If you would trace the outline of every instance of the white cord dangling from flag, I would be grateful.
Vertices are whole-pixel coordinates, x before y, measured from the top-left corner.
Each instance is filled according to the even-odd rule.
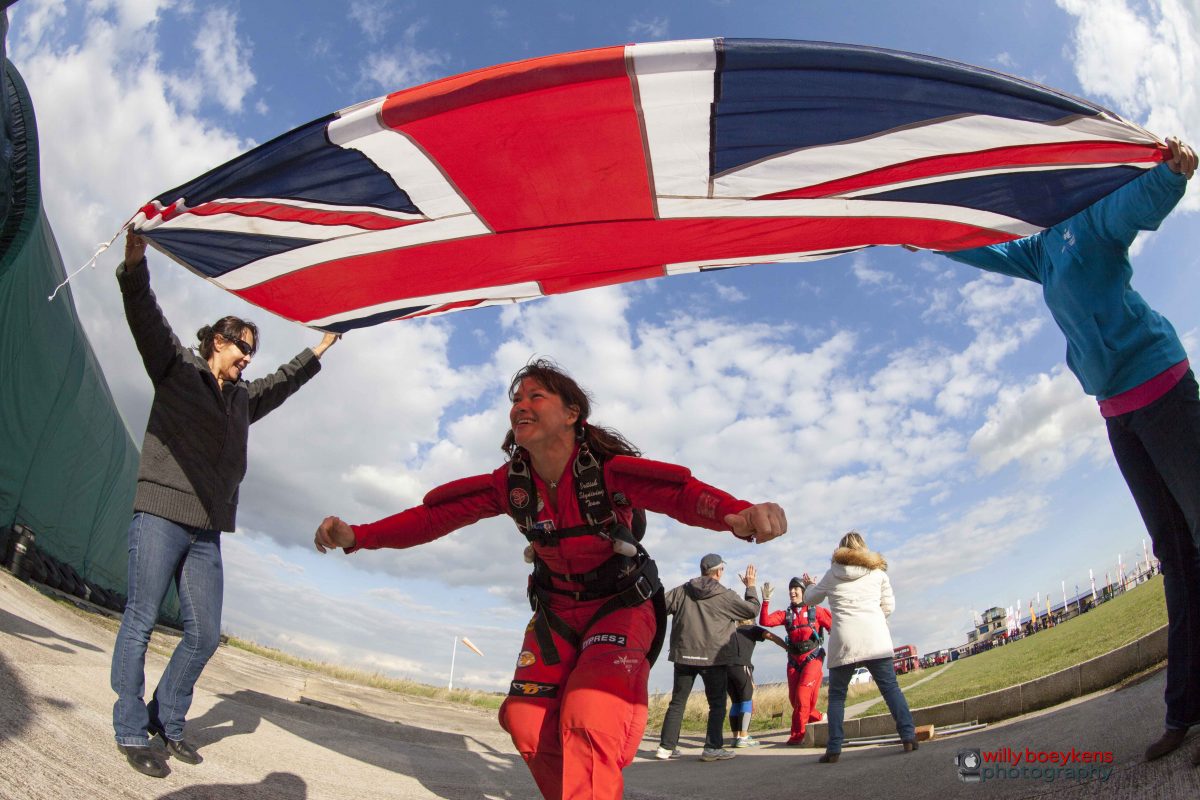
[[[48,301],[53,301],[59,291],[69,283],[69,281],[89,266],[93,266],[101,254],[106,251],[128,226],[126,225],[119,229],[107,243],[99,243],[96,250],[88,261],[67,276],[61,283],[57,285],[52,293],[48,298]]]

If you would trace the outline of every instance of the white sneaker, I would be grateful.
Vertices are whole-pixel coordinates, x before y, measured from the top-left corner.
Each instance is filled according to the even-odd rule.
[[[682,752],[677,748],[672,751],[660,746],[655,753],[655,758],[659,760],[667,760],[673,758],[678,758],[682,756]]]
[[[709,762],[734,758],[736,754],[733,751],[722,748],[712,748],[704,747],[700,760],[705,762]]]
[[[751,736],[747,736],[745,737],[739,737],[735,738],[733,748],[747,748],[759,746],[759,742]]]

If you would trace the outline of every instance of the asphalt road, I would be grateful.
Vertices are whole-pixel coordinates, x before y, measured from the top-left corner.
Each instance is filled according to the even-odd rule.
[[[522,762],[490,713],[353,686],[222,646],[200,680],[186,731],[207,760],[194,768],[172,760],[170,776],[153,780],[131,770],[113,744],[108,676],[113,633],[71,612],[5,573],[0,573],[0,798],[19,800],[60,800],[64,798],[155,798],[159,800],[368,800],[537,798],[536,790]],[[1200,735],[1168,758],[1148,765],[1140,759],[1143,748],[1161,732],[1163,675],[1160,671],[1137,683],[973,733],[926,742],[916,753],[904,754],[895,746],[847,749],[838,765],[817,764],[818,751],[783,748],[786,731],[760,737],[766,744],[725,762],[699,763],[700,739],[684,737],[685,758],[661,763],[651,758],[656,743],[648,738],[637,761],[626,770],[626,797],[632,800],[828,797],[919,798],[1200,798],[1200,770],[1189,763]],[[993,765],[989,781],[968,784],[960,781],[954,757],[968,747],[982,750],[1112,752],[1103,780],[1090,765],[1077,763],[1070,768],[1093,775],[1086,780],[1022,763],[1001,777]],[[148,658],[148,683],[153,686],[166,661],[154,651]]]

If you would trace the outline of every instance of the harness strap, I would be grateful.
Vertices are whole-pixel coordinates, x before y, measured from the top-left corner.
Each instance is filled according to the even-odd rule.
[[[589,535],[600,535],[599,529],[589,525],[583,525],[560,529],[554,529],[549,522],[537,522],[529,529],[520,531],[530,543],[546,546],[556,546],[561,540]]]
[[[539,585],[536,578],[537,568],[528,583],[531,608],[535,611],[534,632],[545,663],[553,665],[562,661],[551,637],[551,630],[577,649],[581,641],[580,635],[548,606],[546,592],[570,595],[579,600],[608,598],[582,627],[581,631],[587,631],[601,619],[619,609],[636,606],[651,599],[655,604],[656,620],[656,633],[646,657],[653,665],[662,647],[666,618],[665,599],[655,563],[639,545],[639,565],[636,571],[626,578],[633,578],[624,588],[616,591],[579,591],[560,590]],[[613,562],[615,557],[604,563]]]

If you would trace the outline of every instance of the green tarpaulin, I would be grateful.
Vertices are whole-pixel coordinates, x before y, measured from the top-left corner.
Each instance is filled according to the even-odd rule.
[[[137,471],[138,451],[119,414],[95,356],[81,326],[69,287],[50,302],[46,299],[64,277],[63,262],[42,204],[39,179],[37,133],[31,100],[23,80],[11,63],[6,62],[4,86],[6,137],[12,149],[5,148],[8,192],[0,241],[0,527],[21,523],[35,531],[37,548],[76,569],[81,576],[105,588],[126,593],[127,532]]]

